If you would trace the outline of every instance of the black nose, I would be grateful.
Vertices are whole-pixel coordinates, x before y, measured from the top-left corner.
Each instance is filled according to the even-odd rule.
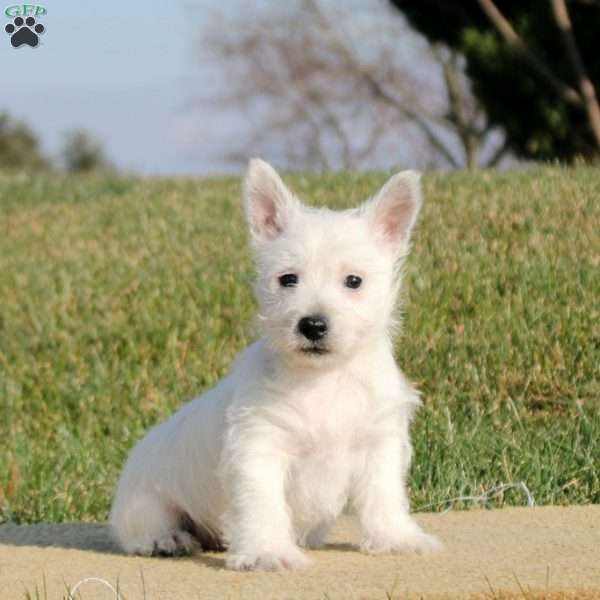
[[[300,319],[298,323],[298,331],[310,341],[316,341],[321,339],[326,335],[328,330],[327,321],[322,315],[311,315]]]

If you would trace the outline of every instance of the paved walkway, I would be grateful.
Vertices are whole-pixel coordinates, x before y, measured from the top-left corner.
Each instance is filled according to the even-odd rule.
[[[349,517],[342,518],[331,536],[331,543],[325,550],[310,552],[316,564],[308,571],[291,573],[238,573],[224,570],[222,554],[209,554],[177,559],[152,559],[124,556],[117,553],[105,526],[96,524],[43,524],[26,526],[0,525],[0,600],[25,600],[27,589],[35,599],[36,585],[42,599],[45,576],[47,600],[61,600],[66,596],[65,583],[72,587],[87,577],[100,578],[115,586],[118,581],[125,600],[239,600],[324,600],[386,600],[388,593],[395,599],[448,597],[456,598],[512,592],[522,595],[522,590],[589,590],[593,598],[600,597],[600,505],[581,507],[512,508],[490,511],[482,510],[416,515],[426,531],[437,533],[447,546],[445,552],[430,556],[369,556],[358,553],[351,544],[359,538],[356,523]],[[116,598],[104,584],[91,580],[80,585],[82,600],[105,600]]]

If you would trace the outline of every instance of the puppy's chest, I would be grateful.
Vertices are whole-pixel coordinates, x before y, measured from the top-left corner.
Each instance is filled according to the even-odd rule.
[[[293,445],[293,454],[300,460],[335,460],[359,449],[366,444],[371,428],[370,417],[371,400],[364,389],[357,385],[342,385],[334,381],[304,390],[299,390],[296,400],[298,418],[298,426],[291,431],[290,440]]]
[[[366,449],[357,441],[361,438],[360,429],[355,422],[333,419],[314,424],[312,429],[299,436],[296,442],[287,488],[287,497],[296,523],[300,525],[332,520],[342,511],[350,496],[353,480],[366,463]],[[344,425],[351,426],[345,430]]]
[[[339,511],[344,501],[353,476],[364,464],[371,434],[369,414],[369,398],[360,387],[325,386],[310,391],[302,398],[298,398],[299,420],[298,425],[291,433],[289,441],[292,458],[290,485],[291,495],[305,507],[312,506],[314,511],[319,506],[335,507]]]

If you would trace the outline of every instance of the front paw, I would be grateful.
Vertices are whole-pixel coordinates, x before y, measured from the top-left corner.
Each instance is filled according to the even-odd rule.
[[[368,553],[375,554],[427,554],[437,552],[443,550],[443,545],[436,536],[425,533],[419,529],[412,529],[404,532],[400,531],[392,535],[384,534],[367,537],[361,544],[361,550]]]
[[[226,567],[235,570],[258,570],[267,571],[296,570],[305,569],[311,565],[313,562],[296,547],[292,547],[282,551],[271,550],[261,551],[248,551],[234,552],[227,555],[226,562]]]

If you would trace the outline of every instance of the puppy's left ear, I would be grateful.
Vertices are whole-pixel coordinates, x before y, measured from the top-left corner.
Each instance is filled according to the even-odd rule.
[[[397,256],[407,249],[411,231],[415,223],[422,204],[421,175],[415,171],[403,171],[390,178],[373,199],[365,205],[364,212],[377,239]]]

